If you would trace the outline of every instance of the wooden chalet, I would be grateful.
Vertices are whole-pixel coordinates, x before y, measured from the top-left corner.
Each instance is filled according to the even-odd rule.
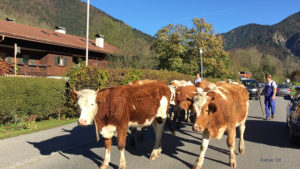
[[[56,27],[54,31],[39,28],[17,23],[9,19],[5,20],[0,20],[0,57],[13,64],[17,63],[17,74],[20,75],[47,76],[57,76],[66,74],[67,69],[71,67],[73,63],[78,64],[79,57],[85,60],[86,50],[86,38],[72,35],[66,34],[66,29],[61,27]],[[88,61],[89,65],[103,67],[107,63],[104,58],[108,54],[118,53],[118,48],[114,46],[104,42],[104,37],[100,35],[96,35],[96,40],[89,40],[89,59]],[[8,74],[14,74],[14,65],[12,71]],[[15,50],[17,54],[15,58]]]

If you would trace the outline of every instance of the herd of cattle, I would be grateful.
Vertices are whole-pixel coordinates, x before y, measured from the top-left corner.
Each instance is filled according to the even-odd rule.
[[[203,133],[203,137],[200,154],[194,165],[194,169],[199,169],[203,166],[204,156],[206,151],[211,137],[221,139],[224,133],[227,132],[227,144],[230,150],[230,158],[229,163],[230,167],[237,167],[235,152],[235,147],[236,127],[239,127],[240,134],[239,151],[241,154],[245,152],[244,143],[244,138],[245,124],[248,112],[249,102],[249,96],[245,86],[239,83],[231,83],[221,82],[211,83],[205,80],[194,84],[190,82],[180,81],[173,80],[170,85],[154,80],[140,80],[124,85],[105,89],[98,91],[86,89],[77,92],[73,90],[69,93],[77,101],[80,111],[79,125],[86,126],[95,123],[96,129],[104,138],[105,150],[105,157],[100,169],[105,169],[109,167],[112,139],[115,133],[117,133],[118,141],[117,145],[120,152],[120,158],[119,169],[126,169],[125,151],[126,139],[128,128],[135,128],[148,126],[152,125],[155,133],[155,143],[151,154],[150,159],[154,160],[160,156],[162,150],[161,145],[161,141],[165,122],[169,120],[169,109],[180,113],[176,113],[174,118],[180,120],[185,111],[192,110],[195,118],[193,126],[194,131]]]

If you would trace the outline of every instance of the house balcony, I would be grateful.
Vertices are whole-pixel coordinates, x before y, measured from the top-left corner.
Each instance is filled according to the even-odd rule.
[[[40,64],[28,64],[30,65],[18,63],[17,66],[17,73],[18,75],[22,75],[39,76],[49,76],[49,73],[50,65]],[[14,74],[15,70],[14,71],[15,67],[13,62],[10,72],[7,74]]]

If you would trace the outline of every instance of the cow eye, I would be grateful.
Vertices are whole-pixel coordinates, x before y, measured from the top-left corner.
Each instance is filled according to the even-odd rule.
[[[90,104],[93,106],[94,106],[94,104]]]
[[[205,111],[208,112],[208,109]]]

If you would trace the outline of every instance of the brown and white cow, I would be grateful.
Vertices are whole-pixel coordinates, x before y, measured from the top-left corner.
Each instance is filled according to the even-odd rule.
[[[171,99],[170,103],[171,109],[171,119],[175,120],[176,121],[178,117],[179,122],[177,123],[180,123],[181,117],[180,118],[180,113],[178,109],[181,107],[176,106],[175,100],[176,96],[176,90],[181,87],[190,86],[194,86],[194,85],[191,81],[179,80],[174,80],[170,83],[169,87],[171,91]],[[186,115],[185,119],[188,119],[187,111],[182,113]]]
[[[193,107],[196,118],[193,128],[194,130],[199,132],[203,132],[203,136],[200,154],[194,166],[195,169],[199,169],[203,166],[204,156],[206,151],[211,137],[221,139],[225,131],[228,135],[227,140],[227,144],[230,150],[230,159],[229,163],[230,167],[237,167],[235,152],[236,127],[239,126],[240,134],[239,152],[242,154],[245,151],[244,146],[244,138],[245,124],[248,112],[249,102],[248,97],[249,99],[248,93],[244,86],[240,84],[236,83],[231,83],[219,82],[215,84],[210,84],[204,91],[195,96],[194,99]]]
[[[192,109],[193,98],[198,92],[202,92],[211,82],[209,82],[205,80],[198,82],[194,85],[193,84],[189,85],[183,86],[176,88],[175,97],[175,106],[176,104],[175,111],[178,112],[174,114],[179,114],[177,126],[178,128],[180,124],[183,116],[185,115],[188,122],[190,122],[190,116],[189,111],[193,110]]]
[[[150,83],[155,83],[159,82],[156,80],[152,80],[146,79],[144,80],[139,80],[133,81],[128,83],[128,85],[142,85]],[[133,147],[136,145],[136,137],[137,127],[129,127],[130,131],[131,131],[130,146]],[[167,118],[166,123],[173,136],[175,136],[175,132],[171,124],[171,122],[169,118]],[[142,127],[141,132],[139,136],[140,141],[144,139],[144,135],[145,133],[146,127]],[[169,87],[171,91],[170,105],[172,101],[173,102],[174,98],[172,97],[175,92],[172,87],[169,86]]]
[[[176,88],[184,86],[192,85],[194,84],[190,81],[180,80],[174,80],[172,81],[171,81],[170,85],[175,86],[175,88]]]
[[[105,89],[98,92],[93,90],[85,89],[78,92],[72,92],[71,95],[77,95],[78,100],[78,104],[80,108],[80,117],[78,123],[82,126],[91,125],[94,120],[100,133],[105,139],[105,144],[106,152],[104,161],[100,168],[105,169],[109,167],[112,138],[116,132],[118,135],[118,147],[120,151],[120,160],[119,169],[126,169],[126,163],[124,151],[125,151],[126,139],[127,131],[129,126],[138,127],[142,127],[152,125],[155,132],[155,143],[151,154],[150,159],[153,160],[159,157],[161,153],[161,140],[163,132],[164,124],[167,118],[167,112],[169,105],[171,94],[169,87],[165,84],[161,82],[155,82],[151,83],[146,83],[142,85],[126,85]]]

